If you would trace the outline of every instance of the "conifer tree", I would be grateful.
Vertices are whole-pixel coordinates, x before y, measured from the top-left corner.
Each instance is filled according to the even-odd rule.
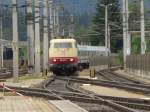
[[[119,2],[119,0],[99,0],[97,3],[96,12],[94,17],[93,20],[92,35],[90,37],[92,46],[93,45],[104,45],[105,43],[105,7],[102,5],[108,5],[108,23],[110,27],[111,44],[111,45],[116,46],[112,44],[116,44],[118,39],[116,40],[112,39],[113,37],[118,38],[123,36],[119,34],[122,34],[122,21],[121,10],[121,6]]]

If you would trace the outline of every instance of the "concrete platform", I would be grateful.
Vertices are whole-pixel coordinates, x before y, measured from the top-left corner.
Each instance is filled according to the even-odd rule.
[[[47,103],[49,102],[42,99],[38,99],[26,97],[14,96],[6,96],[4,97],[2,98],[4,99],[0,99],[0,112],[54,112],[56,111],[52,110],[50,106],[49,105],[51,104]]]
[[[53,106],[57,108],[54,108],[58,110],[55,112],[89,112],[87,111],[75,104],[68,100],[62,100],[64,101],[60,100],[55,100],[53,101],[48,101],[53,105],[55,105]]]

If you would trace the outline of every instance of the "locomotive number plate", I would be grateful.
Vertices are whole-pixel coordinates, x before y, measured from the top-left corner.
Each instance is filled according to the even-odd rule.
[[[60,59],[60,61],[66,61],[66,59]]]

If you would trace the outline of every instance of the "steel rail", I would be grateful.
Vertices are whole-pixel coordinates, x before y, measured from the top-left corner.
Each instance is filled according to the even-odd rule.
[[[133,83],[137,83],[135,84],[140,83],[140,82],[135,81],[131,79],[121,76],[119,76],[115,74],[114,75],[111,71],[110,73],[110,70],[101,70],[103,71],[98,71],[97,74],[99,74],[105,78],[106,79],[110,81],[115,81],[122,82]]]
[[[81,83],[82,85],[82,83],[95,85],[100,86],[111,87],[115,87],[121,89],[127,90],[139,93],[148,94],[150,94],[150,91],[149,86],[145,85],[147,86],[141,85],[141,86],[136,84],[134,87],[134,84],[129,84],[125,83],[127,84],[119,82],[113,82],[113,84],[111,80],[110,82],[108,81],[97,80],[93,80],[82,78],[78,78],[64,77],[57,77],[57,79],[64,80],[69,80],[75,82]]]
[[[100,74],[101,74],[105,77],[109,76],[110,80],[112,78],[108,75],[111,74],[118,77],[124,78],[129,80],[129,82],[123,82],[119,80],[113,81],[112,82],[112,83],[116,83],[117,85],[117,83],[126,87],[127,86],[132,89],[132,87],[134,91],[138,92],[142,92],[146,94],[150,94],[150,85],[148,84],[143,83],[138,81],[132,80],[134,79],[130,79],[127,77],[125,77],[117,73],[115,73],[111,70],[105,70],[105,72],[101,71],[100,70]]]
[[[64,80],[65,79],[66,82],[66,85],[65,86],[67,87],[67,84],[69,86],[71,85],[71,83],[81,83],[81,82],[85,83],[86,82],[87,83],[87,80],[84,81],[80,79],[74,79],[70,77],[68,78],[65,77],[65,78],[62,78],[62,77],[56,77],[56,76],[53,76],[52,78],[49,78],[49,80],[46,81],[44,85],[45,86],[44,89],[20,88],[20,87],[18,87],[16,88],[16,87],[13,87],[14,89],[16,89],[17,92],[20,92],[26,95],[29,95],[29,96],[39,96],[40,97],[48,98],[48,99],[57,99],[58,100],[68,99],[73,101],[84,102],[87,103],[88,101],[89,103],[95,103],[96,104],[102,105],[107,105],[107,106],[112,107],[116,110],[120,111],[120,112],[137,112],[137,111],[135,111],[135,110],[131,109],[124,106],[123,106],[123,102],[120,102],[120,103],[122,103],[120,106],[119,101],[104,100],[104,98],[100,98],[100,97],[94,95],[94,94],[86,94],[81,91],[79,92],[76,91],[76,92],[60,92],[53,89],[53,90],[48,90],[45,88],[48,85],[51,84],[52,82],[55,81],[55,79],[61,78],[59,80]],[[92,82],[92,80],[89,80],[88,82]],[[130,104],[133,104],[133,103],[130,103]],[[97,83],[97,81],[95,81]],[[124,105],[126,105],[125,103]]]
[[[13,77],[12,70],[13,69],[0,69],[0,79],[4,80],[5,79]],[[19,69],[19,74],[21,74],[21,76],[28,73],[27,69],[26,68],[24,69]]]
[[[104,100],[100,98],[94,98],[94,97],[92,98],[91,96],[85,95],[82,93],[74,94],[75,92],[73,93],[72,91],[71,95],[69,95],[59,94],[59,95],[55,93],[55,94],[52,94],[52,92],[54,93],[54,91],[53,91],[51,92],[44,89],[45,90],[41,89],[37,89],[27,88],[15,87],[11,87],[14,89],[16,89],[16,91],[26,95],[33,96],[35,96],[47,98],[53,100],[63,100],[60,98],[67,99],[80,102],[85,102],[94,103],[102,105],[102,104],[105,105],[109,106],[121,112],[137,112],[133,110],[126,107],[120,105],[111,101]],[[50,82],[54,79],[50,79],[49,82]],[[48,84],[48,81],[47,82]]]
[[[142,103],[145,103],[143,104],[141,104],[141,101],[142,100],[136,99],[133,100],[132,98],[132,103],[130,99],[130,98],[126,98],[125,100],[129,99],[127,100],[129,101],[130,100],[130,102],[124,101],[124,97],[123,99],[121,98],[119,98],[123,100],[117,101],[114,99],[117,97],[113,97],[113,100],[109,98],[107,96],[103,97],[92,92],[87,91],[85,92],[84,93],[88,95],[92,98],[96,98],[97,100],[97,98],[103,100],[105,99],[106,103],[108,100],[108,102],[112,101],[111,102],[119,104],[123,106],[124,106],[135,109],[145,110],[147,110],[145,111],[150,110],[150,105],[149,104],[145,104],[146,103],[142,101]],[[82,89],[80,88],[81,89],[77,88],[77,89],[72,86],[71,82],[67,81],[69,82],[66,84],[66,87],[72,91],[82,93],[83,92]],[[140,103],[138,102],[139,100],[140,102]],[[150,104],[150,99],[149,102]],[[107,99],[105,98],[107,97]]]
[[[110,106],[116,110],[124,112],[134,112],[134,110],[128,108],[113,102],[105,100],[99,97],[96,98],[98,100],[97,103],[100,102],[100,104],[104,104],[108,106]],[[70,82],[69,84],[70,80],[67,81],[66,79],[67,83],[66,84],[66,88],[67,88],[72,91],[76,93],[78,93],[78,95],[81,94],[85,94],[84,97],[85,95],[94,100],[95,98],[96,97],[91,96],[93,95],[86,94],[81,91],[77,90],[79,89],[75,89],[71,87],[70,86]],[[61,95],[58,95],[66,99],[66,96],[63,96],[63,95],[59,93]],[[69,96],[71,99],[71,97],[76,98],[74,97],[78,98],[74,95],[73,96]],[[58,78],[56,77],[55,77],[56,79]],[[68,98],[68,95],[67,96]]]

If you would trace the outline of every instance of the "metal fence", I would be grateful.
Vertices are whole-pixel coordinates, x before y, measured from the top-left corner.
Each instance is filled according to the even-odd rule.
[[[92,56],[89,58],[90,62],[90,66],[96,66],[103,65],[116,66],[121,66],[122,64],[122,63],[118,57],[119,56],[98,56],[94,55],[96,56]]]
[[[133,55],[127,56],[126,67],[127,71],[134,73],[141,74],[142,75],[146,75],[144,74],[148,75],[150,72],[150,54],[146,54],[144,55]]]
[[[107,56],[92,56],[88,59],[90,60],[89,63],[90,61],[90,66],[96,66],[103,65],[107,65],[111,63],[111,57]]]
[[[13,60],[11,59],[7,60],[3,60],[3,67],[6,68],[12,68],[13,66]],[[25,60],[22,62],[20,59],[18,63],[19,65],[19,67],[27,67],[27,61]]]
[[[3,66],[5,67],[3,68],[11,68],[13,65],[13,60],[6,60],[2,61],[4,62]]]

